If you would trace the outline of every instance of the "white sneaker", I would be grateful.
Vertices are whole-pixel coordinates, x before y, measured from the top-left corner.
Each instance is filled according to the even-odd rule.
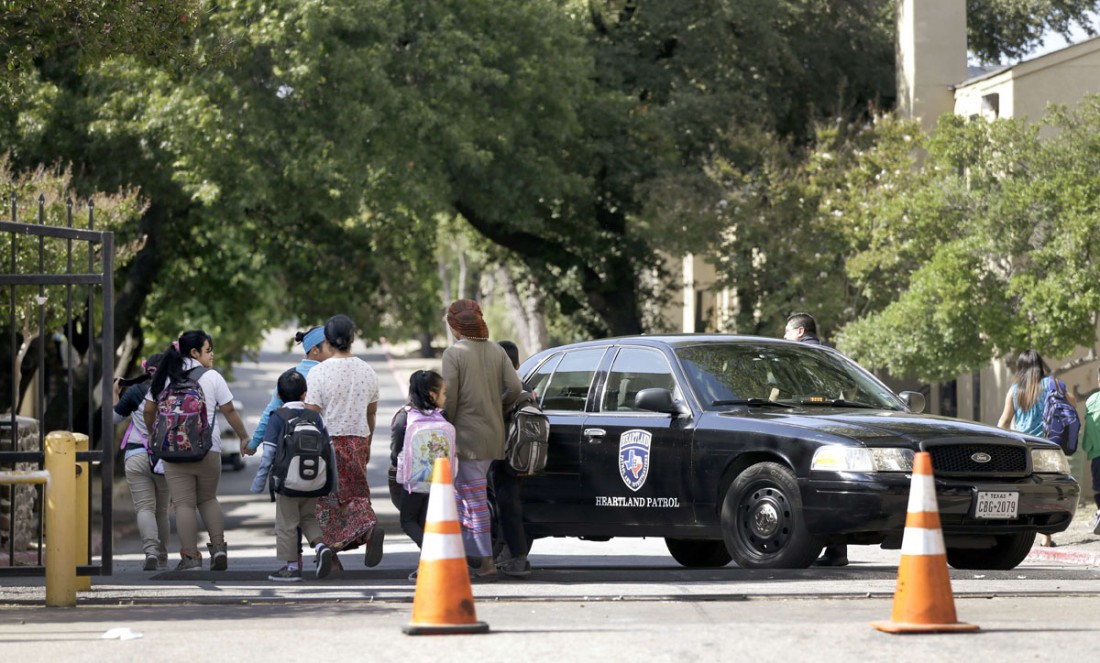
[[[1093,533],[1096,535],[1100,535],[1100,510],[1098,510],[1095,515],[1093,523]]]

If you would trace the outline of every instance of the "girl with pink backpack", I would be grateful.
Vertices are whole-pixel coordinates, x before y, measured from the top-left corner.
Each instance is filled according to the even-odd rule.
[[[394,416],[391,422],[391,463],[396,469],[394,480],[397,485],[392,495],[399,510],[402,530],[420,547],[422,545],[432,470],[436,458],[445,457],[449,459],[453,472],[457,472],[455,452],[455,428],[447,420],[442,409],[446,401],[447,385],[440,374],[430,370],[417,370],[410,378],[408,401]]]

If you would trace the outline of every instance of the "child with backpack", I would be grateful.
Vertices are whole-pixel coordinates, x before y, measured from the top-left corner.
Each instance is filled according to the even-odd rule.
[[[158,353],[141,362],[142,374],[136,378],[116,380],[114,421],[117,425],[129,419],[129,423],[119,445],[123,453],[126,479],[131,494],[145,558],[143,571],[167,570],[167,547],[169,532],[168,504],[169,500],[167,483],[164,474],[164,464],[151,454],[148,443],[148,433],[143,414],[145,396],[149,390],[149,383],[162,356]]]
[[[430,486],[431,472],[436,458],[445,457],[449,459],[453,473],[457,471],[454,427],[446,419],[442,409],[446,401],[447,385],[440,374],[430,370],[417,370],[410,378],[407,404],[396,413],[391,422],[391,465],[396,468],[395,481],[401,491],[401,500],[394,500],[400,514],[400,524],[403,530],[418,546],[422,547]]]
[[[216,418],[219,413],[224,416],[244,446],[250,437],[232,403],[233,396],[225,380],[213,367],[214,350],[212,337],[203,330],[191,330],[184,333],[164,351],[153,378],[149,393],[145,396],[144,415],[150,449],[157,458],[164,461],[165,476],[172,502],[176,509],[176,527],[181,546],[181,560],[175,570],[182,571],[202,568],[202,558],[198,548],[198,511],[209,533],[210,570],[227,570],[227,547],[224,536],[224,521],[217,495],[221,474],[221,436],[217,434]]]
[[[277,394],[284,404],[271,413],[263,440],[263,456],[255,483],[268,485],[276,505],[275,535],[278,558],[285,562],[284,566],[267,577],[272,581],[293,582],[303,580],[299,561],[298,534],[299,528],[315,551],[316,578],[324,578],[330,573],[335,552],[324,544],[321,528],[316,515],[318,498],[334,491],[337,476],[335,455],[330,438],[319,413],[305,408],[304,400],[307,389],[306,378],[293,368],[284,372],[277,381]]]

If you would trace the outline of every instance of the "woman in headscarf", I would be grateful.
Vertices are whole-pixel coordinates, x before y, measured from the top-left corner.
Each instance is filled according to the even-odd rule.
[[[514,402],[522,390],[522,385],[514,368],[504,349],[495,343],[488,342],[489,334],[479,303],[464,298],[451,304],[447,312],[446,321],[456,339],[455,343],[444,352],[442,359],[442,375],[449,389],[445,407],[448,420],[455,425],[458,469],[455,485],[466,556],[480,560],[472,575],[473,580],[494,580],[497,576],[492,552],[490,512],[487,497],[487,473],[493,461],[504,458],[505,431],[502,410]]]

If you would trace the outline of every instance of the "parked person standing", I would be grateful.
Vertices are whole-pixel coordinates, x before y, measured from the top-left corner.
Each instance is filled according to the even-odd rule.
[[[1066,394],[1066,400],[1076,408],[1076,398],[1066,390],[1064,382],[1048,376],[1048,370],[1044,361],[1036,350],[1027,350],[1020,354],[1017,360],[1015,379],[1006,396],[1004,408],[998,424],[999,428],[1015,430],[1033,436],[1044,437],[1043,411],[1048,392],[1059,387]],[[1043,535],[1039,545],[1050,548],[1055,545],[1050,535]]]
[[[807,312],[797,312],[790,315],[787,319],[783,338],[787,340],[796,341],[814,345],[824,345],[817,335],[817,326],[815,318]],[[823,554],[814,562],[814,566],[840,567],[848,565],[847,544],[830,544],[825,546]]]
[[[1084,424],[1084,432],[1082,446],[1090,462],[1091,483],[1097,511],[1092,524],[1094,534],[1100,535],[1100,390],[1089,397],[1086,403],[1086,414]],[[1100,387],[1100,369],[1098,369],[1098,387]]]
[[[325,342],[331,352],[330,357],[310,370],[307,380],[306,407],[318,411],[323,415],[336,452],[339,489],[319,499],[317,514],[324,536],[325,543],[336,552],[354,549],[362,545],[366,547],[364,562],[367,567],[376,566],[382,559],[384,535],[372,506],[367,474],[379,392],[379,382],[374,370],[364,361],[354,356],[351,350],[355,337],[354,322],[345,315],[335,315],[326,322],[323,329]],[[341,562],[334,555],[334,568],[342,568]]]
[[[119,380],[115,393],[114,421],[117,425],[128,418],[130,422],[121,440],[120,447],[123,452],[126,480],[130,490],[136,514],[137,525],[145,555],[143,570],[150,571],[167,569],[167,546],[170,528],[168,514],[169,493],[162,463],[151,456],[148,447],[148,432],[144,417],[144,399],[150,388],[148,383],[156,372],[156,366],[162,356],[158,352],[142,362],[142,374],[134,380]],[[119,391],[128,384],[130,385],[120,397]]]
[[[176,526],[181,545],[181,560],[175,570],[202,569],[202,558],[198,548],[198,522],[196,508],[201,515],[210,538],[207,546],[211,557],[210,569],[219,571],[227,569],[227,547],[224,536],[224,521],[217,494],[221,473],[221,441],[216,422],[217,413],[221,413],[239,438],[242,451],[250,440],[242,421],[232,404],[233,396],[224,378],[213,367],[214,350],[212,337],[203,330],[186,331],[164,352],[152,381],[150,392],[146,395],[144,417],[147,429],[152,430],[157,416],[157,397],[174,382],[189,379],[196,381],[202,391],[206,418],[210,430],[216,432],[211,437],[212,447],[202,460],[195,462],[164,462],[164,469],[170,495],[176,511]]]
[[[518,376],[504,350],[498,344],[488,342],[489,333],[477,301],[466,299],[455,301],[447,310],[446,321],[457,341],[443,353],[442,373],[449,390],[445,408],[448,418],[455,426],[459,470],[455,484],[466,555],[481,561],[472,574],[474,580],[495,580],[497,576],[492,550],[490,514],[487,493],[487,473],[493,461],[504,458],[504,427],[502,409],[514,403],[522,389]]]
[[[531,574],[531,568],[528,558],[529,550],[523,520],[520,478],[512,467],[507,459],[493,461],[490,470],[490,477],[497,508],[499,530],[507,545],[496,562],[497,569],[506,575],[514,577],[525,577]],[[520,364],[518,347],[514,342],[505,340],[497,342],[505,352],[514,370],[518,370]],[[505,408],[504,415],[506,430],[511,418],[511,408]],[[521,392],[520,398],[534,399],[529,392]]]

